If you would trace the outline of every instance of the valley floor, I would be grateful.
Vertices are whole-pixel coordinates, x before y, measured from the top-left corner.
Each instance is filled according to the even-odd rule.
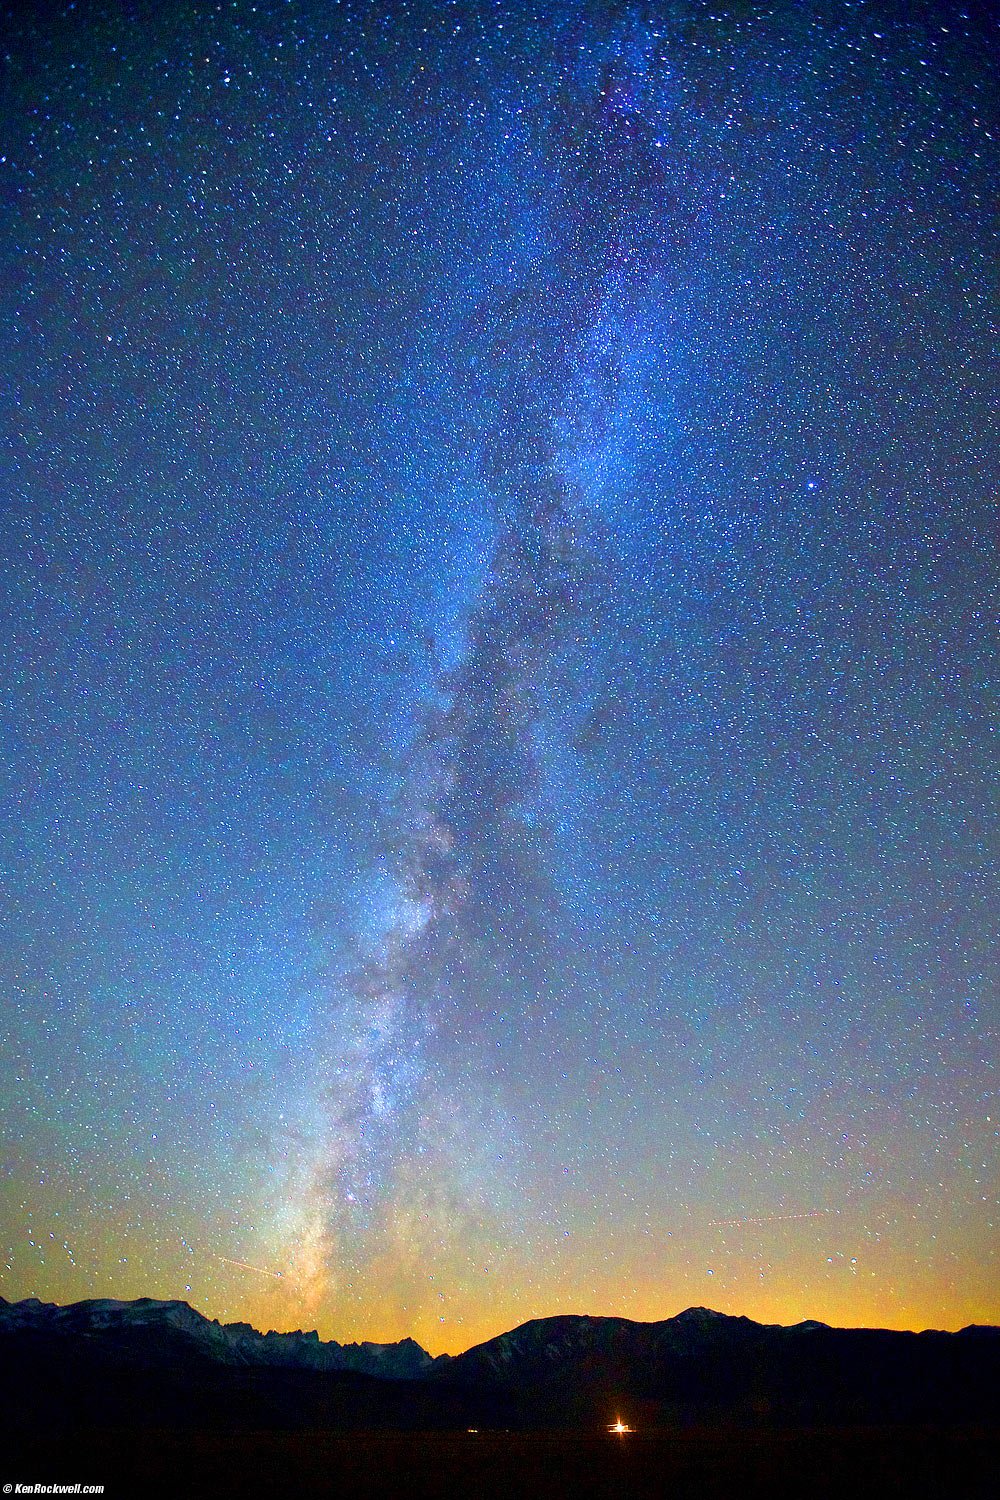
[[[993,1494],[1000,1460],[1000,1434],[965,1430],[829,1429],[823,1430],[600,1434],[482,1432],[478,1433],[185,1432],[93,1431],[55,1438],[33,1435],[5,1441],[0,1484],[104,1484],[104,1500],[139,1500],[160,1495],[230,1497],[342,1497],[346,1500],[371,1500],[392,1495],[408,1500],[448,1496],[452,1500],[510,1500],[532,1496],[612,1500],[701,1500],[787,1497],[929,1497],[939,1500],[971,1500]]]

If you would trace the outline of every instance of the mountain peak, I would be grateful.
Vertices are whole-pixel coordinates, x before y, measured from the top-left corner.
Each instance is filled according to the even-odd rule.
[[[396,1344],[361,1344],[344,1347],[334,1341],[323,1342],[316,1330],[261,1333],[248,1323],[211,1321],[181,1299],[163,1300],[144,1297],[129,1301],[95,1298],[64,1306],[43,1304],[36,1297],[12,1304],[0,1299],[0,1332],[36,1330],[65,1337],[108,1338],[134,1347],[139,1339],[151,1349],[172,1350],[179,1355],[231,1366],[271,1366],[333,1371],[349,1371],[391,1379],[412,1379],[424,1374],[434,1361],[412,1338]]]

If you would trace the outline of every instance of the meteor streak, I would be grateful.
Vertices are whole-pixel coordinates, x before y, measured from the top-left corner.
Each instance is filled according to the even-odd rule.
[[[226,1264],[257,1273],[264,1276],[280,1279],[284,1277],[284,1272],[258,1267],[239,1260],[215,1254],[214,1258]]]

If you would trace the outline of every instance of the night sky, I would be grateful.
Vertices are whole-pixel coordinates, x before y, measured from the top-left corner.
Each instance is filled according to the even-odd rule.
[[[998,1320],[996,661],[996,217],[999,33],[983,7],[927,3],[602,3],[82,0],[5,9],[0,307],[2,672],[0,676],[0,973],[6,1054],[0,1178],[0,1293],[7,1298],[181,1297],[212,1317],[457,1350],[532,1317],[570,1311],[661,1319],[695,1303],[768,1321],[951,1327]]]

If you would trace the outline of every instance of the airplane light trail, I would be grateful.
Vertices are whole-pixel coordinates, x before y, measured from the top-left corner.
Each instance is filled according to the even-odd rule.
[[[740,1227],[748,1225],[766,1225],[774,1223],[812,1219],[839,1213],[840,1209],[823,1209],[805,1212],[755,1217],[745,1217],[726,1220],[718,1220],[708,1221],[708,1227]]]

